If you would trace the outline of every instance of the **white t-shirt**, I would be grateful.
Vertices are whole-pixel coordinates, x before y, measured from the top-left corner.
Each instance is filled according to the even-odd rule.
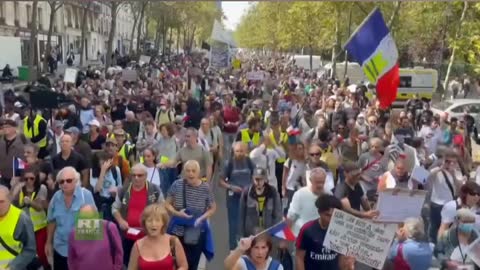
[[[457,205],[462,206],[461,201],[462,200],[458,199],[457,200],[453,200],[445,204],[442,209],[441,214],[441,223],[452,223],[454,222],[456,217],[457,217]],[[478,209],[477,207],[476,207],[471,208],[471,209],[473,213],[477,213]]]
[[[150,168],[147,168],[147,181],[160,187],[161,180],[160,177],[160,172],[158,168],[154,167]]]
[[[454,177],[447,171],[444,171],[448,179],[445,179],[444,175],[441,171],[437,171],[435,176],[431,180],[432,189],[431,202],[440,205],[444,205],[448,202],[454,199],[451,191],[446,181],[449,181],[451,185],[454,190],[456,185]],[[434,173],[436,172],[431,172]]]
[[[244,259],[243,260],[243,256],[239,261],[240,267],[241,270],[248,270],[247,266]],[[272,261],[272,258],[270,257],[268,257],[266,267],[264,268],[257,268],[257,270],[267,270],[269,267]],[[283,270],[284,269],[282,265],[280,264],[278,268],[276,269],[281,270]]]
[[[297,235],[304,224],[314,219],[319,218],[317,207],[315,206],[315,202],[318,196],[312,192],[310,187],[302,187],[294,193],[289,209],[287,216],[290,219],[295,221],[292,227],[294,234]]]
[[[467,255],[468,245],[461,244],[460,247],[458,246],[455,248],[450,257],[450,260],[455,261],[461,263],[463,263],[464,258],[465,259],[465,263],[463,264],[472,264],[473,266],[473,262],[469,256]],[[471,268],[472,270],[475,268]],[[463,259],[462,257],[463,254]]]
[[[297,160],[293,160],[287,159],[283,166],[288,169],[289,169],[287,178],[286,183],[286,188],[293,191],[297,188],[299,184],[298,179],[301,178],[305,177],[306,164],[303,162]]]

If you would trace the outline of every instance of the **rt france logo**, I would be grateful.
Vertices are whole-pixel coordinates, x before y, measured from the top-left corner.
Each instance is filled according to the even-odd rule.
[[[87,214],[78,214],[75,225],[75,240],[103,240],[104,235],[103,232],[103,219],[100,214],[96,213],[91,213]]]

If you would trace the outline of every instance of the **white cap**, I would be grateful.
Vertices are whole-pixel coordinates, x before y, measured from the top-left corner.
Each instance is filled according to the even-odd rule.
[[[88,123],[89,126],[95,126],[100,127],[100,124],[98,120],[94,119],[89,122]]]

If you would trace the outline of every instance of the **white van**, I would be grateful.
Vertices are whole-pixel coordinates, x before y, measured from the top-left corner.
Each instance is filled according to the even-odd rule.
[[[367,79],[361,67],[358,63],[354,62],[348,62],[347,65],[347,70],[346,75],[349,79],[350,84],[359,84],[367,81]],[[345,68],[345,62],[338,62],[340,63],[336,63],[335,73],[337,78],[339,78],[341,82],[342,81],[344,80]],[[332,63],[327,63],[324,67],[327,72],[327,76],[331,78],[332,72]]]

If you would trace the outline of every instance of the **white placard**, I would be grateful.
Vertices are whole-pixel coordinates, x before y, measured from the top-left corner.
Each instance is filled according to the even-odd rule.
[[[138,80],[137,79],[138,75],[136,70],[123,70],[122,73],[122,80],[130,82]]]
[[[376,269],[382,269],[398,226],[394,224],[384,224],[376,223],[358,218],[343,211],[335,209],[326,235],[323,244],[325,247],[347,256],[355,257],[356,261],[363,263]]]
[[[141,67],[142,66],[145,64],[149,64],[151,59],[151,57],[150,56],[142,55],[141,55],[139,59],[139,63]]]
[[[253,72],[248,72],[246,76],[247,78],[247,80],[254,81],[261,81],[265,80],[265,72],[261,71],[251,71]]]
[[[415,166],[413,170],[411,175],[411,179],[414,180],[419,183],[424,185],[425,184],[426,184],[428,178],[430,174],[431,173],[422,166]]]
[[[467,253],[469,257],[476,265],[480,267],[480,238],[477,238],[468,248]]]
[[[138,235],[141,231],[138,229],[134,228],[130,228],[127,230],[127,234],[134,235]]]
[[[75,69],[71,68],[66,68],[65,71],[64,78],[64,82],[69,83],[76,83],[77,72],[79,72]]]
[[[426,191],[420,190],[415,190],[413,191],[405,189],[387,189],[381,192],[380,191],[377,205],[377,209],[380,213],[376,220],[380,222],[401,223],[405,221],[405,219],[412,217],[417,217],[421,216],[421,212],[427,193]]]

